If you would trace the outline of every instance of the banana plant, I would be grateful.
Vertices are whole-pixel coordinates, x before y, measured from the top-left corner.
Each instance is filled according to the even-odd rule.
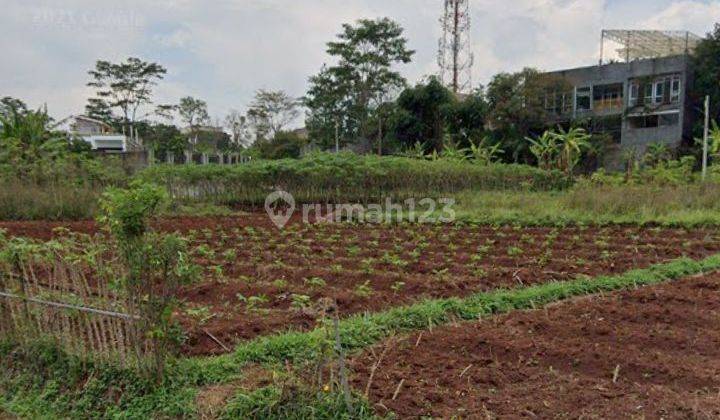
[[[572,176],[573,170],[582,156],[582,152],[591,147],[590,142],[591,136],[582,128],[572,128],[566,131],[561,127],[558,127],[558,132],[551,132],[551,135],[556,138],[560,153],[557,166],[557,168],[565,172],[568,176]]]
[[[469,159],[468,154],[469,150],[465,148],[459,148],[457,144],[454,142],[450,136],[446,136],[442,151],[440,155],[442,158],[451,160],[464,161]]]
[[[546,131],[540,136],[535,139],[528,137],[525,138],[530,144],[530,151],[536,158],[538,162],[538,166],[542,169],[548,170],[552,168],[557,159],[559,151],[559,146],[557,143],[557,139],[550,130]]]
[[[500,156],[504,153],[504,150],[500,148],[500,144],[490,145],[487,137],[483,137],[477,144],[471,141],[470,149],[470,154],[474,159],[476,163],[483,165],[487,165],[499,160]]]

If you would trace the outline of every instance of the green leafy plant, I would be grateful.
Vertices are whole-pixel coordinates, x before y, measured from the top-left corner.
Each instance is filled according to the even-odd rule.
[[[359,297],[364,298],[366,298],[372,295],[374,291],[372,287],[370,285],[370,281],[368,280],[363,283],[357,286],[354,290],[354,294]]]

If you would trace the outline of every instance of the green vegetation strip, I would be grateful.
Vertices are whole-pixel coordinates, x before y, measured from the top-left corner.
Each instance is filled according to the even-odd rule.
[[[296,363],[313,360],[320,355],[326,334],[322,328],[308,332],[291,332],[261,338],[242,344],[231,354],[215,357],[180,360],[170,368],[166,382],[162,386],[154,387],[136,379],[126,372],[116,372],[106,369],[91,373],[91,379],[78,373],[78,366],[56,356],[50,357],[46,354],[23,359],[28,368],[19,368],[17,364],[0,363],[3,373],[0,383],[0,405],[8,411],[25,415],[55,414],[62,415],[82,414],[85,409],[100,417],[187,416],[196,414],[194,402],[199,386],[228,382],[241,377],[243,366],[250,363],[278,364],[288,360]],[[553,302],[573,297],[655,284],[720,269],[720,253],[698,261],[685,258],[614,276],[584,277],[573,280],[507,290],[503,289],[474,295],[464,299],[454,298],[431,300],[374,314],[354,316],[340,321],[340,330],[343,344],[347,350],[358,350],[374,344],[394,334],[422,329],[460,319],[470,320],[489,315],[538,307]],[[0,361],[7,359],[12,349],[0,347]],[[68,368],[75,373],[66,374]]]
[[[349,350],[361,349],[377,342],[395,333],[421,329],[445,323],[457,318],[469,320],[484,316],[521,309],[530,309],[567,298],[658,283],[700,273],[720,269],[720,253],[699,261],[684,258],[642,269],[631,270],[623,274],[614,276],[584,277],[573,280],[549,283],[517,289],[501,289],[490,292],[476,294],[464,299],[454,298],[431,300],[374,314],[354,316],[340,322],[340,331],[344,347]],[[287,360],[296,362],[316,359],[325,333],[321,328],[305,333],[293,332],[256,339],[238,347],[233,355],[212,359],[206,359],[204,365],[207,371],[227,369],[228,365],[241,365],[248,362],[277,363]]]

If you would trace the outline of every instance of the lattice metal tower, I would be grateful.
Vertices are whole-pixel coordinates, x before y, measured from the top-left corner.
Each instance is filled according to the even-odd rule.
[[[443,34],[439,41],[438,64],[440,68],[440,80],[456,93],[466,92],[472,88],[472,68],[474,60],[470,38],[470,28],[471,24],[469,0],[445,0],[444,13],[440,21],[443,30]]]

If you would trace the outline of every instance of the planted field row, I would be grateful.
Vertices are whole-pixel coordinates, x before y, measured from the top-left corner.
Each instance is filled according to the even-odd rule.
[[[190,241],[194,261],[202,266],[203,274],[198,282],[185,286],[180,292],[181,307],[177,314],[187,334],[184,353],[194,355],[223,353],[241,341],[288,329],[307,330],[316,326],[328,301],[337,301],[342,316],[368,311],[373,312],[430,298],[463,297],[477,292],[571,279],[581,275],[614,274],[684,256],[700,258],[720,250],[718,231],[627,227],[581,228],[519,228],[510,226],[436,225],[401,224],[397,225],[304,224],[292,223],[283,230],[275,228],[264,214],[233,218],[199,218],[165,219],[156,223],[157,229],[181,231]],[[11,234],[48,238],[53,235],[53,224],[15,223],[5,225]],[[66,224],[71,229],[91,233],[96,229],[91,222]]]
[[[579,299],[532,311],[511,313],[475,322],[443,327],[386,341],[356,357],[351,364],[355,372],[353,384],[360,393],[367,388],[372,369],[376,371],[369,388],[370,399],[379,415],[391,411],[401,417],[442,417],[493,418],[511,416],[580,418],[585,417],[620,418],[716,418],[720,415],[719,393],[720,350],[717,345],[720,335],[720,277],[717,273],[641,289]]]

